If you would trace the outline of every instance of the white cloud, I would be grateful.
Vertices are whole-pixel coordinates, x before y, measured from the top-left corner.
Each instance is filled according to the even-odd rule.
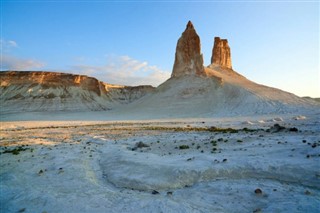
[[[0,39],[1,50],[4,52],[8,52],[12,50],[13,48],[17,48],[18,46],[17,42],[12,40],[8,40]]]
[[[7,70],[24,71],[37,69],[42,68],[46,65],[44,63],[36,60],[30,59],[23,59],[12,56],[6,55],[2,55],[1,58],[1,70]]]
[[[98,79],[107,83],[117,84],[124,85],[132,85],[130,86],[139,85],[150,85],[157,86],[162,83],[170,77],[170,72],[162,70],[156,66],[150,66],[147,62],[143,62],[133,59],[128,56],[108,56],[106,64],[101,66],[79,65],[73,66],[73,72],[79,73],[94,77]]]
[[[15,41],[11,40],[10,40],[7,42],[10,47],[18,47],[17,43]]]

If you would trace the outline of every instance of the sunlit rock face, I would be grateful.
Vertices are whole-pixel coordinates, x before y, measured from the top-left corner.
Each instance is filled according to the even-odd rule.
[[[19,71],[11,71],[7,72],[0,72],[1,80],[1,86],[20,85],[37,84],[42,86],[46,88],[55,88],[61,86],[68,86],[79,87],[86,90],[93,92],[100,96],[102,94],[106,93],[106,90],[101,82],[94,78],[83,75],[75,75],[66,73],[33,71],[29,72]]]
[[[125,86],[108,84],[100,81],[95,78],[82,75],[78,75],[54,72],[26,71],[9,71],[5,72],[0,72],[1,83],[0,84],[0,107],[2,113],[25,112],[58,111],[96,111],[116,109],[121,106],[135,101],[148,94],[152,93],[156,89],[151,86]]]
[[[193,24],[189,21],[184,32],[182,34],[177,43],[174,66],[173,67],[172,77],[177,77],[189,75],[201,75],[205,76],[206,74],[204,70],[203,63],[203,57],[201,53],[200,39],[194,28]]]
[[[214,46],[212,52],[211,62],[212,64],[216,64],[222,66],[222,67],[232,69],[231,56],[231,52],[230,48],[228,44],[228,40],[226,39],[220,39],[219,37],[215,37],[214,40]]]

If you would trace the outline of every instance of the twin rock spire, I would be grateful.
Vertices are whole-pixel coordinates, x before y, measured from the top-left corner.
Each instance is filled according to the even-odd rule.
[[[202,76],[206,76],[203,64],[203,55],[201,54],[200,39],[194,28],[194,27],[191,21],[189,21],[184,32],[182,34],[177,43],[174,66],[173,68],[172,77],[177,77],[196,74]],[[214,45],[212,53],[211,63],[219,65],[222,67],[232,69],[231,60],[231,52],[228,43],[227,39],[220,39],[219,37],[215,37],[214,41]]]

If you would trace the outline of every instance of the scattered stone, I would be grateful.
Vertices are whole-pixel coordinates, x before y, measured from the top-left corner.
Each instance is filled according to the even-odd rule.
[[[152,192],[153,195],[160,194],[158,191],[154,190]]]
[[[168,196],[172,196],[173,194],[173,192],[172,191],[168,191],[167,194]]]
[[[133,151],[134,151],[138,149],[139,148],[143,148],[150,147],[150,146],[140,141],[141,142],[138,142],[134,145],[136,146],[131,149]]]
[[[262,213],[262,210],[259,208],[258,208],[254,210],[253,213]]]
[[[26,208],[23,208],[18,211],[20,213],[25,212]]]
[[[307,190],[304,192],[306,195],[311,195],[311,192]]]
[[[255,191],[255,194],[262,194],[262,190],[260,188],[256,188],[258,189],[255,189],[254,193]]]
[[[190,158],[188,158],[187,161],[195,160],[194,159],[194,157]]]
[[[291,128],[290,127],[289,131],[294,132],[298,132],[298,129],[295,127]]]
[[[149,147],[150,146],[142,142],[138,142],[137,144],[136,142],[136,147],[139,148]]]
[[[222,163],[223,162],[227,162],[227,159],[223,159]]]
[[[44,172],[42,169],[38,172],[38,175],[42,175]]]
[[[285,130],[285,127],[282,126],[277,123],[275,124],[273,124],[275,125],[270,128],[270,131],[275,132],[277,132]]]

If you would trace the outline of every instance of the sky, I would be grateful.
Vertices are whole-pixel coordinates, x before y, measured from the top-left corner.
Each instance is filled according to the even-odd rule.
[[[214,37],[218,36],[227,39],[231,48],[232,63],[233,69],[249,79],[258,83],[277,88],[302,96],[320,97],[319,36],[319,1],[186,1],[108,1],[100,0],[84,1],[80,0],[30,1],[1,0],[1,30],[0,34],[1,50],[1,65],[0,70],[34,70],[55,71],[89,75],[107,83],[127,85],[149,84],[156,86],[163,82],[170,77],[173,67],[176,44],[188,21],[192,21],[201,41],[201,50],[203,54],[205,67],[210,64]]]

